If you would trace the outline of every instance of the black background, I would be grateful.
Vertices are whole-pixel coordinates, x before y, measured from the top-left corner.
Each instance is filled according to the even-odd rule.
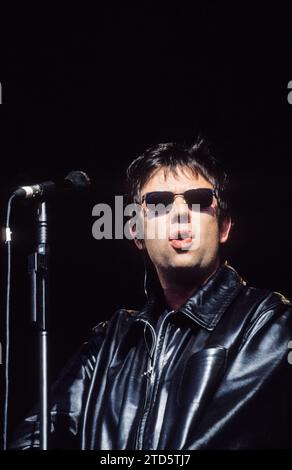
[[[86,170],[93,180],[93,192],[83,197],[66,197],[50,203],[51,268],[50,279],[50,372],[52,381],[64,363],[90,333],[93,325],[110,316],[118,307],[139,308],[143,302],[143,263],[133,245],[127,240],[94,240],[90,230],[95,219],[91,215],[94,204],[101,202],[113,204],[115,194],[123,194],[125,170],[130,161],[151,144],[170,141],[192,141],[199,131],[205,133],[215,145],[232,178],[236,221],[227,259],[251,285],[270,288],[291,296],[291,196],[292,106],[287,103],[288,83],[292,79],[291,60],[291,28],[289,11],[283,6],[233,6],[226,2],[205,2],[139,3],[134,6],[101,2],[94,10],[83,6],[52,10],[49,4],[41,9],[20,6],[3,23],[0,80],[2,84],[2,96],[0,136],[1,160],[1,222],[3,227],[7,197],[15,185],[33,183],[49,179],[60,180],[72,169]],[[33,250],[35,238],[35,205],[21,201],[14,205],[12,216],[13,240],[13,275],[12,284],[10,429],[14,426],[37,398],[37,343],[30,321],[27,255]],[[4,346],[5,245],[3,240],[1,245],[1,342]]]

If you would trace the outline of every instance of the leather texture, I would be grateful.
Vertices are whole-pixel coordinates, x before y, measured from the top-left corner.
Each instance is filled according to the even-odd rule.
[[[63,371],[51,392],[51,448],[100,449],[106,450],[135,449],[160,450],[286,448],[292,447],[292,366],[288,362],[288,343],[292,336],[291,303],[280,294],[247,286],[234,269],[225,263],[217,271],[178,311],[168,311],[154,298],[140,312],[124,310],[117,311],[110,320],[97,326],[91,339],[85,343]],[[38,448],[39,442],[39,427],[37,409],[24,420],[17,431],[12,445],[14,449]]]

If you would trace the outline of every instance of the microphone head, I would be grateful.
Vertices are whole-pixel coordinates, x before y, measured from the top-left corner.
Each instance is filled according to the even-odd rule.
[[[70,183],[74,187],[71,189],[84,190],[89,189],[91,184],[90,178],[89,177],[86,173],[82,171],[76,170],[77,171],[72,171],[68,173],[69,174],[65,177],[65,181]]]
[[[42,198],[54,196],[61,194],[59,193],[75,190],[79,191],[89,189],[91,184],[90,179],[86,173],[82,171],[70,171],[61,184],[57,184],[52,181],[47,181],[37,184],[30,186],[22,186],[15,190],[13,194],[17,197],[22,198],[28,199],[37,197],[38,198]]]
[[[17,197],[28,199],[36,197],[41,197],[44,195],[49,195],[55,191],[56,187],[55,183],[51,181],[44,181],[44,182],[37,184],[29,186],[21,186],[16,189],[13,194]]]

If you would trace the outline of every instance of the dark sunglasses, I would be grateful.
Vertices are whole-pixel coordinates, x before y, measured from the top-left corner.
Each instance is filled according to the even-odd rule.
[[[200,205],[200,208],[203,209],[210,207],[213,201],[213,196],[217,197],[214,190],[209,188],[198,188],[188,190],[183,193],[175,193],[168,191],[156,191],[147,193],[142,196],[142,203],[145,201],[146,206],[153,210],[153,206],[160,204],[166,207],[173,204],[175,197],[182,196],[187,204],[190,206],[194,204]]]

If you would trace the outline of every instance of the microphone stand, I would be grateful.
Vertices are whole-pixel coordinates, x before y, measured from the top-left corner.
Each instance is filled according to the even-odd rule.
[[[37,217],[37,244],[36,251],[29,256],[29,273],[31,280],[31,307],[32,321],[36,323],[38,331],[39,347],[39,382],[40,404],[40,450],[48,450],[48,444],[49,417],[48,406],[48,380],[47,357],[47,343],[48,331],[47,327],[48,293],[48,256],[49,252],[48,237],[47,212],[46,202],[42,201],[38,204]]]

